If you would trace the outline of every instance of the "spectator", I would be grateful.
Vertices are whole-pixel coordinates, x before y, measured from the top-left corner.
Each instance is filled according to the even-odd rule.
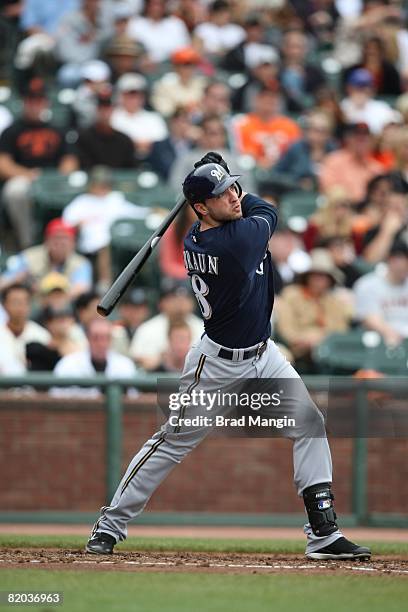
[[[224,0],[216,0],[209,5],[208,21],[199,24],[194,31],[194,38],[197,44],[204,54],[212,56],[221,56],[244,40],[245,36],[245,30],[236,23],[232,23],[230,3]]]
[[[355,264],[356,253],[353,241],[350,237],[338,235],[339,236],[332,236],[323,241],[322,244],[328,251],[331,256],[335,266],[342,272],[344,279],[344,287],[347,289],[351,289],[362,273],[361,269]]]
[[[407,194],[396,191],[391,191],[384,203],[383,213],[377,225],[370,228],[363,237],[363,250],[362,254],[365,260],[371,263],[377,263],[386,259],[392,247],[396,243],[403,243],[408,245],[408,198]]]
[[[306,35],[299,31],[293,30],[285,33],[281,47],[282,61],[282,65],[280,73],[280,80],[283,91],[286,97],[289,111],[294,112],[300,112],[311,106],[311,97],[313,97],[317,89],[325,83],[325,77],[320,68],[307,62],[308,55],[307,40]]]
[[[354,215],[351,201],[344,187],[340,186],[333,186],[325,196],[323,205],[309,218],[307,227],[303,237],[306,248],[309,251],[320,245],[321,241],[334,236],[340,236],[348,238],[352,236]]]
[[[166,124],[160,114],[153,111],[145,110],[147,82],[144,76],[134,73],[129,73],[121,76],[116,85],[119,97],[118,104],[113,111],[111,118],[111,124],[114,129],[128,136],[133,142],[136,158],[139,160],[145,159],[148,155],[154,142],[164,140],[167,136],[168,132]]]
[[[369,71],[363,68],[359,68],[349,74],[347,81],[347,97],[342,100],[341,105],[341,109],[346,122],[351,123],[365,123],[369,126],[371,133],[376,135],[380,134],[386,125],[392,122],[398,122],[401,118],[400,114],[389,106],[386,102],[373,99],[374,92],[373,87],[374,81]]]
[[[215,116],[229,122],[231,115],[231,91],[227,84],[221,81],[214,80],[207,85],[204,91],[199,111],[195,114],[194,118],[196,123],[200,123],[203,119]]]
[[[372,81],[370,85],[373,89],[376,95],[399,95],[401,91],[400,77],[397,69],[386,57],[386,51],[384,43],[380,37],[370,37],[364,42],[362,52],[362,61],[346,69],[344,73],[344,82],[347,83],[352,73],[357,69],[365,69],[371,75]]]
[[[191,206],[185,206],[176,218],[175,222],[171,224],[169,228],[164,235],[160,242],[159,261],[160,269],[163,276],[175,280],[180,280],[182,281],[187,279],[187,273],[184,262],[184,239],[188,231],[197,218]]]
[[[354,241],[357,254],[360,255],[363,249],[363,245],[364,237],[369,230],[379,224],[384,214],[387,200],[393,186],[393,181],[391,175],[384,175],[380,174],[369,181],[365,198],[363,202],[357,207],[358,213],[355,217],[353,224]]]
[[[336,148],[335,144],[331,137],[332,125],[328,114],[321,111],[310,111],[306,117],[304,128],[304,138],[292,144],[277,163],[271,170],[288,175],[287,179],[302,188],[312,190],[317,188],[318,180],[321,164],[325,156]]]
[[[58,79],[63,86],[77,86],[79,81],[80,68],[85,62],[99,58],[104,45],[113,32],[111,9],[108,3],[98,0],[82,0],[79,10],[67,14],[61,22],[57,34],[56,58],[63,64],[58,75]]]
[[[95,318],[97,311],[97,306],[100,300],[100,297],[93,289],[78,296],[74,303],[74,311],[78,324],[79,330],[77,337],[83,344],[87,345],[86,331],[89,325]],[[127,354],[128,346],[127,338],[125,329],[119,325],[114,325],[112,328],[112,348],[118,352]]]
[[[41,320],[44,327],[50,333],[50,340],[47,345],[39,342],[29,342],[26,347],[26,355],[29,370],[36,371],[52,371],[58,362],[63,356],[68,355],[81,349],[83,344],[75,339],[75,324],[71,309],[66,307],[61,309],[53,308],[49,306],[42,311]]]
[[[183,21],[177,17],[166,13],[166,4],[165,0],[145,0],[143,11],[141,16],[137,16],[130,20],[127,32],[128,36],[142,44],[147,51],[149,58],[153,63],[158,64],[169,59],[172,52],[182,47],[190,45],[190,37],[187,29]]]
[[[150,66],[146,59],[146,55],[144,49],[141,44],[133,40],[127,35],[114,36],[107,45],[103,55],[105,60],[111,68],[113,82],[116,82],[121,75],[131,72],[149,72]]]
[[[386,344],[391,345],[398,345],[408,334],[408,249],[406,244],[397,244],[392,247],[387,258],[387,269],[381,272],[377,271],[365,275],[356,282],[354,289],[356,304],[357,316],[366,328],[376,331],[381,334]]]
[[[311,264],[308,271],[299,276],[299,283],[284,288],[277,303],[276,316],[277,331],[296,359],[301,360],[305,367],[310,367],[312,350],[323,341],[326,336],[335,332],[344,332],[348,329],[351,318],[350,306],[334,294],[332,290],[336,283],[341,285],[343,281],[343,275],[334,265],[331,257],[325,249],[316,249],[311,252]]]
[[[192,333],[189,325],[185,321],[181,320],[172,323],[169,328],[168,333],[168,347],[161,356],[161,362],[155,369],[156,372],[177,372],[181,373],[183,371],[185,359],[192,343]]]
[[[69,292],[69,281],[67,277],[59,272],[55,271],[51,271],[43,277],[39,283],[38,290],[39,305],[44,311],[47,307],[56,310],[64,310],[70,306],[71,302]]]
[[[151,209],[135,205],[127,201],[121,192],[113,190],[113,175],[109,168],[102,166],[95,166],[89,173],[88,187],[86,193],[76,196],[63,211],[63,219],[66,223],[79,230],[78,243],[79,252],[86,255],[94,260],[95,271],[94,275],[100,285],[105,289],[111,282],[110,235],[110,228],[115,221],[121,218],[132,218],[141,219],[145,218]]]
[[[23,112],[22,117],[14,121],[2,134],[0,140],[0,179],[5,181],[2,193],[2,197],[20,248],[26,248],[33,243],[33,234],[32,203],[30,191],[33,182],[40,174],[42,169],[49,168],[57,168],[62,173],[67,174],[77,168],[77,159],[68,146],[63,133],[43,120],[44,116],[49,108],[49,103],[43,81],[39,79],[32,79],[25,90],[23,100]]]
[[[111,92],[109,89],[99,93],[97,99],[97,107],[94,124],[89,127],[79,131],[77,145],[81,168],[87,170],[96,165],[103,165],[113,168],[134,168],[136,163],[135,159],[133,142],[128,136],[112,128],[111,123],[112,114],[114,109]]]
[[[333,186],[340,185],[346,190],[351,201],[357,203],[363,200],[368,182],[375,176],[382,173],[382,166],[372,158],[373,148],[373,141],[367,124],[363,123],[347,125],[344,130],[343,145],[339,150],[328,154],[322,163],[320,175],[320,187],[326,195]]]
[[[168,347],[168,329],[172,322],[181,318],[185,319],[191,330],[193,342],[197,341],[203,333],[203,321],[193,314],[194,304],[190,291],[183,283],[172,283],[165,283],[162,289],[159,304],[159,314],[150,319],[139,326],[132,340],[130,351],[132,357],[142,368],[153,370],[159,365],[163,353]]]
[[[133,337],[137,330],[144,321],[148,319],[150,311],[146,292],[141,286],[127,291],[124,295],[119,303],[118,308],[119,319],[114,322],[114,344],[116,349],[123,354],[130,356],[130,344]],[[123,346],[119,347],[119,341],[115,341],[115,329],[118,328],[126,332],[119,337],[123,338]]]
[[[69,354],[62,358],[57,364],[54,370],[55,376],[59,378],[70,377],[89,378],[98,373],[104,374],[108,379],[132,379],[136,374],[136,368],[132,361],[127,357],[111,350],[112,338],[112,323],[107,319],[95,318],[89,322],[86,332],[89,346],[86,350]],[[78,395],[85,397],[97,397],[101,394],[97,388],[82,389],[78,387],[52,389],[52,394],[61,396]]]
[[[11,285],[5,289],[2,294],[2,304],[7,316],[7,322],[0,326],[0,335],[1,355],[6,356],[17,373],[22,373],[26,370],[26,347],[29,342],[36,342],[46,345],[50,342],[51,337],[48,331],[38,324],[29,319],[32,304],[31,301],[32,296],[30,290],[24,285],[17,283]],[[3,372],[0,367],[0,373],[12,373],[8,368],[4,368],[5,360],[2,359],[3,363]],[[17,370],[17,364],[19,367],[19,372]]]
[[[90,263],[83,257],[75,252],[75,230],[61,219],[54,219],[47,224],[44,233],[44,243],[25,250],[17,256],[10,257],[7,263],[7,268],[1,279],[1,287],[4,288],[16,282],[22,282],[29,283],[34,292],[38,292],[41,281],[51,272],[58,272],[65,277],[69,286],[69,293],[70,299],[74,299],[81,293],[89,289],[92,284],[92,271]]]
[[[108,65],[100,60],[92,60],[81,66],[81,75],[82,81],[75,93],[75,97],[71,107],[74,114],[75,122],[75,126],[79,128],[84,128],[88,127],[93,123],[97,108],[97,96],[109,87],[109,83],[111,72]]]
[[[183,156],[179,156],[172,168],[169,179],[170,185],[175,192],[179,189],[186,175],[192,170],[194,163],[209,151],[216,151],[224,157],[232,172],[237,165],[237,158],[230,152],[228,144],[228,135],[225,126],[225,121],[215,116],[204,118],[199,127],[199,135],[196,148],[192,149]],[[243,184],[245,190],[251,191],[251,177],[245,177]]]
[[[146,160],[153,170],[165,181],[167,181],[174,165],[177,160],[180,159],[190,151],[193,146],[196,129],[192,124],[189,113],[184,108],[178,108],[169,119],[169,135],[164,139],[159,141],[153,142],[150,154]]]
[[[248,68],[252,65],[259,55],[259,51],[264,49],[266,40],[265,26],[260,13],[251,13],[246,15],[244,20],[245,38],[232,48],[226,52],[221,64],[222,68],[230,72],[246,72]]]
[[[259,166],[268,168],[275,164],[292,143],[301,138],[301,131],[297,123],[279,113],[282,101],[280,92],[276,89],[274,90],[263,87],[254,98],[252,111],[235,121],[235,131],[238,149],[241,153],[251,155]]]
[[[255,97],[261,88],[272,89],[276,87],[279,68],[279,57],[277,51],[272,47],[268,45],[258,45],[256,52],[251,54],[247,61],[248,65],[247,73],[248,77],[245,83],[235,91],[232,97],[232,105],[235,112],[248,112],[253,106]]]
[[[173,70],[165,74],[154,83],[152,95],[152,104],[154,109],[166,117],[172,114],[179,107],[184,107],[192,113],[198,108],[206,85],[206,78],[201,74],[197,70],[201,60],[199,54],[191,47],[187,47],[176,50],[172,53],[171,58]]]

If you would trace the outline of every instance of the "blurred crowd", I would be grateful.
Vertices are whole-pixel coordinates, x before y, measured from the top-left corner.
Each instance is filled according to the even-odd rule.
[[[160,243],[157,286],[133,284],[109,321],[96,318],[97,301],[112,280],[111,226],[120,218],[145,220],[153,210],[143,202],[133,203],[114,188],[117,171],[152,172],[169,191],[169,206],[195,161],[211,149],[223,154],[233,173],[242,174],[245,190],[255,191],[281,209],[280,222],[270,244],[275,271],[276,300],[272,323],[274,339],[301,372],[316,372],[315,350],[331,334],[360,329],[374,330],[388,347],[403,345],[408,333],[408,3],[403,0],[88,0],[4,0],[0,10],[0,265],[0,375],[22,374],[27,371],[53,371],[56,376],[88,376],[101,371],[108,376],[131,378],[136,371],[179,372],[190,345],[202,335],[203,327],[183,264],[183,238],[196,217],[189,207],[180,214]],[[33,187],[50,171],[62,178],[87,173],[83,190],[38,231]],[[63,121],[55,122],[55,101],[64,108]],[[301,202],[314,201],[312,209],[304,212]]]

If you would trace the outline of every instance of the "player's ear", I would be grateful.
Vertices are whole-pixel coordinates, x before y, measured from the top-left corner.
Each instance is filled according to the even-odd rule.
[[[206,217],[204,216],[208,215],[208,210],[205,204],[200,202],[199,203],[195,203],[194,207],[195,211],[201,215],[202,217]]]

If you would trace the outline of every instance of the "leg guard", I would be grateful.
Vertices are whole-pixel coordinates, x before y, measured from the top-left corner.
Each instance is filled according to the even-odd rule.
[[[336,522],[336,515],[333,504],[334,497],[331,491],[331,485],[328,483],[322,483],[306,488],[303,492],[304,502],[312,530],[315,535],[321,537],[327,536],[335,532],[338,528]]]

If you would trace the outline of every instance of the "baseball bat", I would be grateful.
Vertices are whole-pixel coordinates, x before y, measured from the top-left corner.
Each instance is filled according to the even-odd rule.
[[[123,270],[103,297],[97,307],[97,312],[104,317],[108,316],[139,272],[170,225],[183,207],[186,201],[182,193],[178,198],[174,207],[149,239],[137,253]]]

